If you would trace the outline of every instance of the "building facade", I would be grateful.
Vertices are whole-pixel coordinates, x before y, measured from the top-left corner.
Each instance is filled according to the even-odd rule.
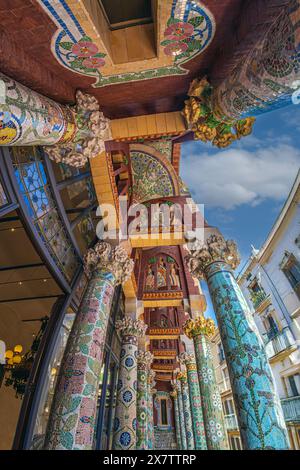
[[[198,280],[205,280],[212,297],[232,388],[243,449],[288,449],[290,445],[282,410],[268,361],[268,348],[263,344],[249,312],[249,307],[233,273],[240,262],[237,245],[205,220],[180,177],[180,149],[186,140],[202,140],[222,149],[250,134],[257,114],[289,104],[299,80],[300,6],[299,0],[272,0],[261,9],[259,0],[246,4],[241,0],[218,2],[183,0],[132,1],[122,10],[114,0],[88,1],[0,0],[0,71],[0,343],[1,347],[0,442],[1,449],[89,450],[94,449],[141,449],[226,450],[233,435],[227,433],[224,415],[232,415],[233,407],[223,407],[218,387],[211,340],[216,333],[214,322],[204,316],[206,304]]]
[[[291,444],[294,449],[299,449],[300,415],[300,301],[299,295],[300,271],[300,252],[299,248],[300,212],[299,200],[300,192],[300,178],[299,173],[289,196],[281,212],[264,244],[260,250],[253,249],[251,257],[239,276],[238,281],[252,311],[253,317],[264,343],[283,408],[285,420],[288,427]]]

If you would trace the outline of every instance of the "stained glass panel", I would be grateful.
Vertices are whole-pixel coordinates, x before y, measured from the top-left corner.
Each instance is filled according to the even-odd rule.
[[[47,247],[51,256],[62,273],[69,282],[73,279],[80,262],[76,254],[70,237],[62,221],[53,196],[47,177],[42,159],[38,149],[31,147],[16,147],[11,149],[15,174],[19,187],[27,207],[30,216],[40,236]]]

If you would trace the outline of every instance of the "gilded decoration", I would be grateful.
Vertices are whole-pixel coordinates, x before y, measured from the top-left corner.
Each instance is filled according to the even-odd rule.
[[[194,139],[203,141],[204,143],[210,142],[214,145],[220,148],[225,148],[232,144],[233,142],[251,134],[255,118],[249,117],[242,119],[230,119],[224,115],[218,113],[214,107],[212,101],[213,93],[213,89],[205,77],[202,79],[195,79],[191,84],[188,94],[189,98],[185,103],[183,114],[188,128],[194,132]]]
[[[187,320],[183,325],[183,329],[187,337],[191,339],[196,336],[200,335],[204,335],[210,338],[211,337],[215,334],[215,326],[214,321],[210,318],[205,318],[204,316],[200,316],[196,318],[192,320],[192,319]]]
[[[113,274],[117,283],[123,283],[129,280],[134,267],[134,262],[130,258],[124,248],[120,245],[113,248],[109,242],[98,242],[94,247],[88,250],[84,257],[84,272],[90,277],[94,271],[103,270],[107,270]]]
[[[236,243],[232,240],[225,240],[222,236],[213,234],[209,236],[205,242],[201,242],[197,240],[188,247],[190,254],[185,258],[189,269],[193,277],[201,278],[205,277],[206,268],[212,263],[217,261],[226,263],[232,270],[236,269],[240,262],[240,257],[238,252]]]
[[[213,16],[209,9],[199,1],[183,0],[158,0],[155,15],[158,14],[156,41],[159,50],[153,58],[117,64],[113,60],[106,40],[111,34],[105,21],[98,25],[99,18],[102,14],[100,7],[93,2],[75,2],[71,0],[58,0],[54,3],[47,0],[37,0],[46,13],[57,26],[57,30],[53,37],[51,47],[53,55],[60,65],[77,74],[95,79],[93,86],[96,88],[121,83],[152,79],[175,75],[186,75],[189,71],[182,66],[203,52],[210,44],[214,37],[216,28]]]

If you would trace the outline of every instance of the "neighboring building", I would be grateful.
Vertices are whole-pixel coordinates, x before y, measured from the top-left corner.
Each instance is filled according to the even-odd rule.
[[[266,349],[276,382],[290,436],[291,445],[296,449],[300,449],[300,203],[300,172],[298,174],[291,191],[273,227],[261,249],[257,250],[253,249],[251,257],[238,277],[238,281],[246,298],[261,336],[265,344]]]
[[[215,369],[216,379],[219,389],[222,401],[222,404],[229,445],[231,450],[241,450],[242,446],[236,414],[233,397],[226,360],[220,336],[219,329],[217,329],[215,334],[211,339],[211,347]]]

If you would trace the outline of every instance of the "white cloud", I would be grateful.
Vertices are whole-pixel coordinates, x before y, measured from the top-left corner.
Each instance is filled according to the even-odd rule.
[[[300,150],[286,143],[275,141],[270,145],[268,140],[264,146],[258,146],[252,152],[245,148],[233,148],[222,151],[218,150],[213,155],[203,151],[203,146],[198,150],[196,142],[188,146],[190,153],[184,151],[181,168],[181,176],[192,192],[195,202],[207,204],[212,207],[218,207],[228,210],[233,209],[243,204],[258,205],[268,198],[277,201],[281,201],[285,199],[295,178],[300,165]]]

